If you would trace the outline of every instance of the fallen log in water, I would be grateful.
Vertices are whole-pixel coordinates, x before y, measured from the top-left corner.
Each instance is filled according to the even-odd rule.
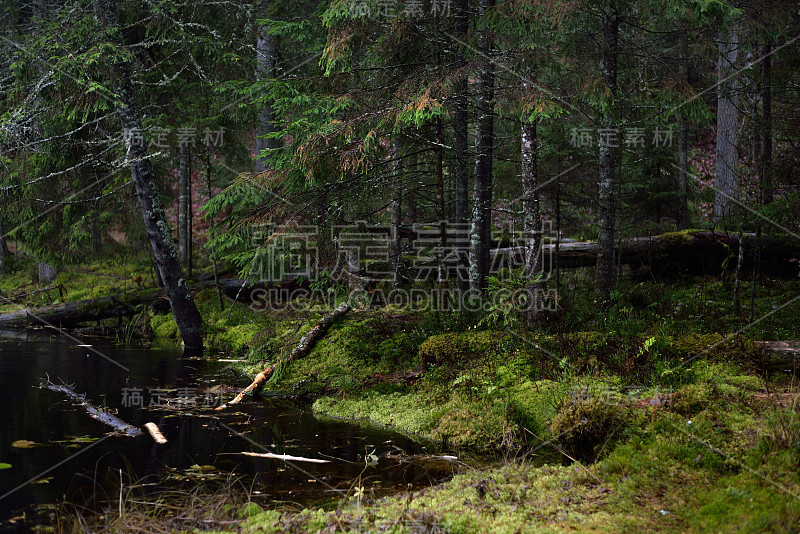
[[[232,405],[240,403],[247,394],[256,394],[262,389],[267,380],[271,377],[278,365],[288,363],[307,354],[313,348],[317,341],[323,337],[325,333],[334,321],[348,313],[351,309],[351,306],[347,304],[342,304],[329,314],[323,317],[320,322],[305,335],[288,357],[271,365],[258,374],[250,385],[241,392],[231,401],[214,409],[217,410],[222,410]]]
[[[248,456],[262,458],[275,459],[289,461],[315,463],[330,463],[329,460],[318,459],[295,456],[283,454],[267,453],[242,452],[238,454]]]
[[[95,406],[85,399],[85,396],[77,393],[66,385],[58,385],[48,381],[46,387],[51,390],[64,394],[78,404],[94,419],[102,423],[112,427],[116,431],[123,435],[134,437],[138,436],[142,434],[141,430],[123,421],[114,415]]]

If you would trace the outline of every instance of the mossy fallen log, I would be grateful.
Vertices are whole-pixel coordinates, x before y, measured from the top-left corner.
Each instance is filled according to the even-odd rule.
[[[123,294],[39,307],[29,307],[0,314],[0,327],[25,327],[33,325],[50,325],[63,328],[73,328],[83,323],[98,321],[111,318],[120,318],[135,314],[137,305],[144,304],[151,304],[163,297],[163,291],[156,288],[127,294]]]
[[[725,268],[726,260],[733,267],[739,246],[739,234],[701,230],[686,230],[653,236],[621,239],[615,251],[617,262],[628,265],[635,269],[644,268],[656,275],[694,274],[699,275],[720,275]],[[744,270],[750,270],[755,257],[759,257],[761,271],[773,276],[793,278],[798,276],[800,269],[800,243],[787,236],[762,236],[758,239],[755,234],[744,234]],[[573,242],[559,244],[558,259],[560,268],[588,267],[597,265],[598,242]],[[492,252],[494,261],[501,262],[511,259],[517,264],[523,260],[524,247],[495,248]],[[542,246],[544,255],[554,261],[555,256],[555,244],[547,244]]]
[[[346,314],[351,310],[351,306],[347,304],[342,304],[321,319],[319,323],[315,326],[302,338],[298,344],[286,358],[271,365],[259,373],[250,385],[242,391],[231,401],[214,409],[217,410],[222,410],[230,406],[240,403],[247,394],[257,394],[272,375],[277,367],[282,364],[286,364],[309,353],[314,346],[325,334],[330,326],[338,319]]]
[[[95,406],[84,398],[85,396],[77,393],[72,389],[65,385],[58,385],[49,381],[44,385],[50,390],[64,394],[79,405],[87,412],[89,416],[98,421],[113,428],[117,432],[123,435],[131,437],[135,437],[142,434],[141,430],[123,421],[114,415]]]

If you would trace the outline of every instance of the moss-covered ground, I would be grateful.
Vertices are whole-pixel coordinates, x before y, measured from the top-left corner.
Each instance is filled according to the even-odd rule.
[[[645,532],[800,531],[800,420],[797,415],[793,374],[766,364],[757,340],[800,339],[800,322],[795,320],[800,302],[790,300],[800,292],[800,283],[766,279],[741,285],[740,310],[734,309],[731,287],[718,278],[689,278],[669,283],[623,281],[606,310],[593,301],[590,273],[577,271],[564,277],[559,311],[543,314],[535,326],[524,326],[519,316],[500,305],[481,312],[421,312],[393,307],[358,307],[335,325],[307,356],[279,367],[266,389],[305,396],[317,415],[388,427],[434,442],[444,452],[477,451],[503,461],[478,468],[464,467],[455,478],[436,487],[377,500],[355,486],[349,498],[319,509],[246,507],[235,521],[236,529],[248,532],[366,531],[411,532],[523,532],[574,531]],[[204,289],[195,295],[205,321],[204,332],[210,356],[245,358],[239,369],[250,376],[285,356],[327,311],[323,306],[291,311],[256,311],[241,303],[220,311],[214,289]],[[87,269],[86,277],[115,280],[82,288],[82,269],[60,275],[71,299],[100,295],[136,282],[141,266],[106,274],[102,265]],[[180,342],[172,316],[144,309],[137,325],[159,341]],[[3,292],[19,286],[26,275],[17,273],[3,279]]]

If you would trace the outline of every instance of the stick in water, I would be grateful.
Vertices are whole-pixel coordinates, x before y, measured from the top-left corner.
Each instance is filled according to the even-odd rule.
[[[161,432],[157,425],[153,422],[149,422],[144,425],[146,429],[150,434],[156,443],[161,444],[166,444],[167,440]]]
[[[241,452],[242,455],[254,457],[276,459],[280,460],[301,462],[316,463],[330,463],[330,460],[317,459],[288,455],[284,454],[264,453],[245,452]]]
[[[77,393],[66,385],[59,385],[48,382],[46,386],[50,390],[62,393],[80,405],[92,418],[113,428],[118,432],[126,436],[135,437],[142,434],[141,430],[123,421],[114,415],[95,406],[85,399],[85,396]]]

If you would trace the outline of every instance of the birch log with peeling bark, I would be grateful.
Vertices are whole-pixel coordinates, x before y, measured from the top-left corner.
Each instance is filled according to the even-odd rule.
[[[257,394],[273,374],[278,365],[282,364],[286,364],[309,353],[314,346],[324,335],[330,326],[339,318],[345,315],[351,310],[351,306],[347,304],[342,304],[329,314],[322,318],[322,320],[303,337],[295,349],[290,353],[288,357],[271,365],[258,374],[250,385],[242,391],[232,400],[228,403],[218,407],[214,410],[222,410],[230,406],[240,403],[247,394]]]
[[[86,396],[77,393],[66,385],[59,385],[49,382],[45,385],[50,390],[64,394],[72,400],[80,405],[88,414],[92,418],[104,424],[112,427],[116,431],[125,436],[135,437],[142,434],[141,430],[123,421],[114,415],[95,406],[84,398]]]

